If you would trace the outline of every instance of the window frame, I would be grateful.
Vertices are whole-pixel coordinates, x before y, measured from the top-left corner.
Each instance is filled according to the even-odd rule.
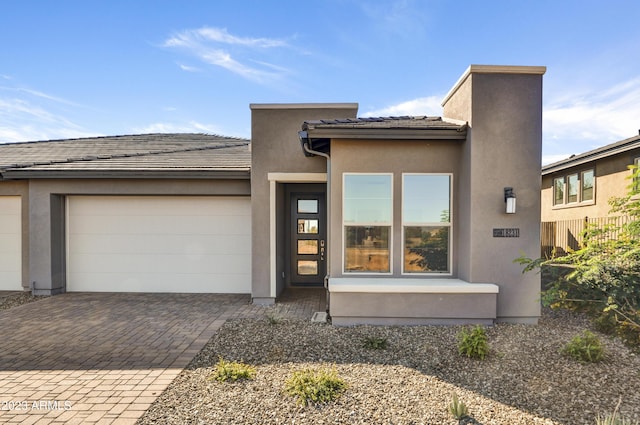
[[[595,167],[590,167],[556,177],[553,178],[551,194],[552,198],[552,208],[557,209],[576,207],[588,205],[594,205],[596,202],[596,178]],[[584,200],[584,175],[590,172],[592,173],[592,199]],[[569,201],[570,197],[569,192],[571,186],[568,179],[577,175],[576,188],[577,188],[576,201]],[[562,200],[559,201],[556,196],[558,187],[558,181],[562,186]]]
[[[381,173],[361,172],[342,172],[342,215],[341,219],[342,223],[341,236],[342,234],[342,274],[354,276],[388,276],[393,275],[393,247],[394,197],[394,174],[390,172]],[[346,180],[347,176],[357,176],[389,176],[390,180],[390,220],[388,223],[360,222],[345,222],[345,198]],[[347,239],[346,230],[347,226],[356,227],[366,226],[379,227],[388,227],[388,234],[389,272],[364,271],[350,271],[346,269],[346,261]]]
[[[454,230],[453,221],[453,192],[454,178],[453,173],[402,173],[401,189],[402,195],[400,208],[401,210],[400,224],[401,232],[401,276],[453,276],[453,243],[454,239],[453,234]],[[404,203],[406,198],[405,193],[405,176],[449,176],[449,222],[405,222],[404,209]],[[405,227],[448,227],[448,238],[447,267],[448,271],[444,272],[409,272],[405,271]]]
[[[579,189],[580,197],[580,203],[595,203],[595,168],[587,169],[580,172],[580,191]],[[584,200],[585,184],[585,180],[584,175],[589,172],[592,174],[591,199]]]

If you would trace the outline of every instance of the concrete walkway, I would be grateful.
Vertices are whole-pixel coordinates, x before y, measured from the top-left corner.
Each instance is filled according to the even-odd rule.
[[[0,312],[0,323],[3,333],[0,339],[0,423],[46,424],[57,423],[133,424],[229,318],[262,316],[271,308],[252,306],[247,295],[181,294],[99,294],[74,293],[56,296]],[[275,307],[277,314],[310,318],[314,311],[324,308],[322,292],[317,290],[301,290],[286,294]]]

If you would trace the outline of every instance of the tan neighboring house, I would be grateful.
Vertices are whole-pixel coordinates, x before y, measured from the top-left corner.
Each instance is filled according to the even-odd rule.
[[[0,145],[0,289],[30,289],[41,295],[75,291],[140,292],[205,292],[250,294],[254,303],[272,304],[287,286],[317,286],[327,288],[330,315],[335,325],[369,324],[492,323],[499,321],[535,323],[539,315],[540,276],[524,273],[512,260],[522,252],[536,256],[540,245],[540,170],[542,123],[542,77],[545,67],[491,66],[471,65],[443,100],[443,117],[357,118],[357,104],[252,104],[252,141],[205,135],[137,135]]]
[[[553,249],[560,254],[568,249],[577,249],[580,244],[582,232],[586,223],[603,223],[607,220],[611,221],[609,198],[628,195],[631,174],[630,165],[638,166],[640,159],[640,134],[581,154],[573,155],[569,158],[542,167],[541,213],[543,254],[550,255]]]

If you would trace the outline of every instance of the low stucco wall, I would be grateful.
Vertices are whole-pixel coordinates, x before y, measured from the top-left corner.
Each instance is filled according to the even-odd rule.
[[[346,293],[330,293],[330,314],[333,324],[339,326],[346,326],[363,324],[378,325],[440,325],[463,324],[492,324],[496,318],[496,310],[497,294],[457,294],[435,293]]]

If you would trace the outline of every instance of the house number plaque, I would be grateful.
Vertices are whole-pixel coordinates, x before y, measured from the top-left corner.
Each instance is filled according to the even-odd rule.
[[[493,231],[493,237],[519,237],[519,228],[494,228]]]

